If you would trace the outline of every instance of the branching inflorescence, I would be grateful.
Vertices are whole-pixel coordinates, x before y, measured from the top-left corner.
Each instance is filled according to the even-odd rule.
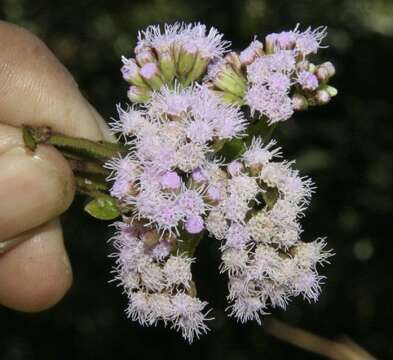
[[[260,317],[275,307],[285,308],[292,297],[300,295],[308,301],[317,301],[323,277],[317,273],[316,265],[326,263],[332,252],[325,250],[325,239],[319,238],[312,242],[303,242],[300,220],[309,203],[314,187],[310,179],[299,175],[292,162],[283,160],[281,151],[269,137],[276,123],[288,120],[295,111],[305,110],[310,106],[326,104],[337,91],[327,83],[335,71],[330,61],[315,66],[308,58],[317,52],[326,33],[326,28],[289,31],[267,35],[264,42],[254,39],[248,47],[239,53],[229,51],[229,44],[215,28],[208,30],[201,24],[174,24],[163,27],[151,26],[139,33],[134,58],[123,58],[122,76],[129,84],[128,97],[133,104],[123,107],[118,106],[119,118],[112,123],[112,131],[124,139],[130,150],[127,155],[114,158],[104,166],[112,171],[109,181],[113,181],[109,194],[117,199],[122,209],[122,221],[115,223],[117,232],[114,238],[116,264],[115,277],[123,287],[129,299],[127,316],[143,325],[153,325],[160,322],[177,330],[190,342],[208,330],[206,322],[210,317],[206,302],[198,299],[191,271],[195,249],[203,235],[207,233],[219,241],[222,260],[220,271],[229,277],[228,314],[241,322],[255,320],[260,324]],[[230,158],[224,149],[237,149]]]

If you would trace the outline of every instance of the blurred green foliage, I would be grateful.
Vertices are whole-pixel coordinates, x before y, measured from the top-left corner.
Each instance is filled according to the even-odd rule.
[[[339,89],[339,95],[328,106],[297,114],[294,119],[280,126],[276,134],[287,158],[296,159],[300,169],[315,180],[318,189],[304,222],[304,238],[309,239],[325,234],[336,253],[331,265],[322,271],[327,277],[319,304],[306,304],[300,299],[293,302],[286,312],[277,309],[273,315],[287,322],[327,337],[333,337],[346,334],[379,358],[393,358],[392,306],[393,302],[392,279],[393,136],[392,115],[393,2],[389,0],[252,0],[236,1],[170,0],[118,1],[0,0],[0,18],[22,25],[39,35],[75,76],[83,92],[106,119],[115,116],[115,103],[126,101],[126,86],[119,75],[120,55],[130,55],[138,31],[150,24],[178,21],[200,21],[219,28],[238,49],[245,47],[255,34],[263,36],[269,32],[293,28],[298,21],[304,26],[328,25],[329,29],[328,47],[320,56],[335,62],[338,74],[331,83]],[[215,275],[218,264],[217,243],[206,239],[196,253],[203,256],[195,267],[201,297],[208,300],[216,311],[211,333],[189,347],[173,332],[159,328],[144,329],[128,321],[123,312],[126,300],[117,287],[109,283],[112,260],[107,258],[112,246],[106,242],[111,233],[106,224],[90,218],[82,212],[83,200],[79,198],[64,218],[66,241],[75,273],[74,287],[58,306],[43,314],[28,315],[1,308],[0,359],[117,359],[121,357],[145,359],[224,359],[231,360],[254,359],[314,359],[318,357],[278,341],[265,334],[263,329],[255,324],[239,325],[224,316],[226,278]]]

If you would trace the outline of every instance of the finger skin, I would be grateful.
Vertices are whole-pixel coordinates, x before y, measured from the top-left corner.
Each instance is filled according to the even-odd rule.
[[[23,148],[20,133],[16,128],[24,124],[34,126],[49,126],[57,131],[71,136],[82,137],[94,140],[113,140],[103,119],[83,97],[72,77],[43,43],[31,33],[17,26],[0,21],[0,37],[1,41],[0,62],[0,123],[11,125],[7,130],[5,125],[0,125],[0,218],[0,238],[10,245],[20,244],[0,256],[0,303],[12,308],[28,311],[37,311],[47,308],[59,300],[70,285],[72,280],[70,266],[62,267],[56,259],[67,258],[60,235],[61,229],[57,223],[57,230],[42,233],[38,230],[28,230],[52,218],[65,210],[72,200],[74,189],[72,175],[65,161],[55,149],[40,146],[34,155]],[[50,281],[39,283],[45,269],[52,269]],[[56,255],[35,256],[47,248]],[[38,232],[30,239],[29,232],[20,233],[26,231]],[[29,268],[30,262],[39,258],[39,265],[33,263]],[[10,248],[7,244],[1,250],[6,250]]]
[[[0,124],[0,230],[0,242],[8,238],[42,224],[57,216],[67,209],[71,203],[75,192],[74,176],[67,162],[56,149],[48,146],[39,146],[34,153],[24,148],[21,130],[7,125]],[[6,250],[5,244],[2,248],[2,252]]]
[[[72,282],[72,272],[70,263],[64,247],[62,233],[60,224],[58,220],[54,220],[39,227],[20,235],[24,241],[12,250],[0,256],[0,303],[3,305],[13,309],[28,312],[35,312],[44,310],[54,305],[61,300],[70,287]]]
[[[35,126],[49,126],[58,131],[68,135],[87,138],[100,141],[103,137],[100,127],[103,122],[97,114],[82,96],[76,83],[65,68],[55,57],[41,40],[29,32],[15,25],[0,21],[0,35],[2,47],[0,54],[0,122],[18,127],[24,124]]]

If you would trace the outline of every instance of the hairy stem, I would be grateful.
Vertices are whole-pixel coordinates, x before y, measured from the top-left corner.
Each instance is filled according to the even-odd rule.
[[[23,126],[23,136],[25,144],[33,152],[38,144],[47,144],[55,146],[59,151],[79,157],[95,160],[103,162],[112,158],[120,154],[125,154],[128,150],[127,146],[115,143],[92,141],[87,139],[67,136],[53,132],[49,127],[33,127]]]

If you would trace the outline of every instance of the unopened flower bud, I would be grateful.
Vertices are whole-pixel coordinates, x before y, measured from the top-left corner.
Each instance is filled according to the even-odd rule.
[[[186,86],[190,84],[195,81],[196,81],[206,73],[207,67],[210,59],[206,57],[203,57],[199,52],[196,56],[192,69],[188,74],[184,84]]]
[[[321,65],[321,66],[325,68],[328,71],[329,77],[333,77],[335,75],[336,71],[334,65],[330,62],[326,62]]]
[[[163,81],[158,67],[156,63],[152,62],[146,64],[141,68],[140,73],[141,76],[150,87],[154,90],[158,89],[163,85]]]
[[[319,80],[326,83],[335,73],[335,69],[333,64],[329,62],[326,62],[317,67],[317,68],[315,73]]]
[[[227,64],[220,64],[215,67],[213,71],[214,75],[212,77],[213,84],[219,89],[225,92],[227,92],[240,97],[243,98],[247,88],[247,83],[245,78],[237,73],[232,67],[231,65]]]
[[[287,32],[283,31],[285,32],[277,33],[272,33],[266,36],[265,41],[265,48],[266,53],[270,54],[275,52],[277,49],[286,50],[290,50],[294,48],[296,44],[296,38],[295,34],[291,31]]]
[[[180,188],[181,184],[181,179],[179,175],[174,171],[167,171],[162,177],[160,181],[160,183],[163,189],[170,189],[174,190]]]
[[[230,175],[233,177],[239,174],[243,171],[244,167],[244,165],[239,161],[232,161],[232,162],[228,164],[227,169]]]
[[[158,243],[160,239],[160,237],[159,233],[155,230],[149,230],[146,232],[141,236],[142,240],[146,246],[151,247],[152,247]]]
[[[149,50],[150,48],[147,44],[143,43],[139,43],[141,44],[137,44],[134,49],[134,53],[137,54],[138,54],[146,50]]]
[[[157,51],[157,52],[159,64],[159,67],[164,78],[166,82],[170,83],[173,79],[175,75],[176,71],[176,67],[175,60],[173,56],[172,51],[169,49],[161,49]]]
[[[185,228],[188,233],[193,234],[197,234],[201,232],[204,228],[204,223],[202,217],[198,216],[192,216],[188,218],[185,224]]]
[[[325,87],[325,89],[329,94],[332,97],[336,96],[338,94],[338,90],[334,87],[328,85],[328,86]]]
[[[326,82],[329,78],[329,74],[327,69],[325,67],[321,66],[319,66],[316,70],[315,75],[317,76],[318,80],[322,82]]]
[[[219,188],[213,185],[212,185],[208,187],[207,194],[208,199],[214,202],[218,202],[218,201],[222,200],[221,192]]]
[[[318,105],[324,105],[328,103],[331,99],[331,97],[326,89],[320,89],[322,90],[318,90],[315,95],[315,101],[316,101]]]
[[[203,171],[199,168],[196,168],[192,173],[192,178],[195,182],[202,183],[200,182],[205,182],[209,179],[208,178]]]
[[[132,196],[135,196],[139,194],[139,190],[138,186],[134,183],[129,183],[129,187],[128,194]]]
[[[242,65],[249,65],[254,61],[256,57],[263,55],[263,45],[260,41],[256,40],[254,40],[248,47],[241,52],[239,57]]]
[[[225,56],[225,60],[230,64],[234,67],[233,68],[239,72],[242,64],[239,55],[235,52],[230,52]]]
[[[312,63],[309,63],[309,67],[308,67],[307,71],[311,73],[315,73],[316,69],[316,65]]]
[[[294,110],[297,111],[302,111],[307,110],[308,106],[308,102],[306,98],[302,95],[298,94],[295,94],[292,98],[292,105]]]
[[[308,71],[309,69],[309,65],[310,65],[309,61],[305,60],[301,60],[303,61],[300,61],[296,63],[296,67],[297,71]]]
[[[304,90],[308,90],[311,91],[315,90],[318,86],[319,84],[318,79],[313,73],[306,71],[300,71],[298,75],[298,82]]]
[[[225,102],[229,104],[240,105],[244,105],[244,100],[238,96],[231,93],[226,92],[222,91],[212,90],[217,95]]]
[[[187,43],[183,45],[182,46],[180,50],[177,66],[177,71],[180,76],[180,77],[185,78],[189,73],[192,69],[198,52],[198,48],[193,44],[191,43]]]
[[[121,71],[124,80],[125,80],[132,85],[141,86],[147,86],[147,85],[142,78],[139,73],[140,68],[139,67],[136,63],[134,59],[128,59],[124,57],[122,59],[124,65],[122,66]]]
[[[152,50],[148,48],[147,48],[142,51],[138,53],[136,53],[136,60],[139,65],[142,66],[146,64],[156,62],[156,58]]]
[[[181,49],[182,45],[182,42],[178,41],[175,41],[172,45],[172,55],[175,62],[176,65],[178,62]]]
[[[130,101],[136,103],[142,103],[147,102],[150,98],[150,90],[145,87],[135,86],[131,86],[128,91],[127,95]]]

